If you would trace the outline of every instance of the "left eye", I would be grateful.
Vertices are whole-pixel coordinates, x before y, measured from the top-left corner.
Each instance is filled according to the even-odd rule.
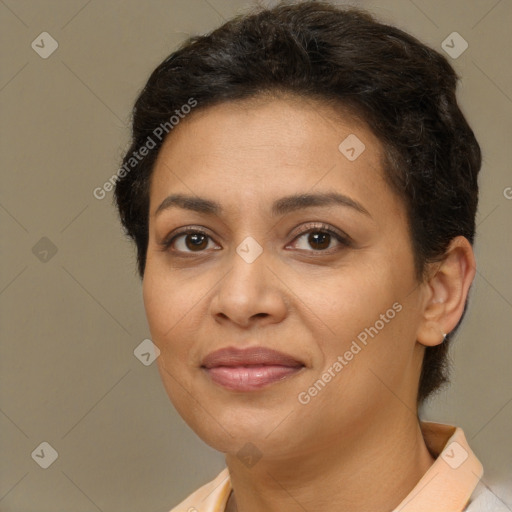
[[[343,246],[349,245],[346,239],[345,239],[331,230],[315,228],[317,229],[311,229],[297,236],[294,242],[297,245],[296,241],[305,240],[303,247],[296,247],[299,249],[309,251],[307,250],[312,250],[306,246],[312,247],[314,252],[321,252],[331,248],[331,242],[337,242]]]

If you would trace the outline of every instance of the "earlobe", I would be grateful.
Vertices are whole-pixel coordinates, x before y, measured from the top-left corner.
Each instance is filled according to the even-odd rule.
[[[417,341],[426,346],[433,346],[441,344],[446,339],[446,334],[452,331],[457,325],[463,314],[470,287],[476,272],[476,264],[472,247],[465,237],[460,236],[453,239],[447,249],[443,260],[433,265],[431,274],[425,285],[425,300],[422,314],[423,318],[417,333]]]

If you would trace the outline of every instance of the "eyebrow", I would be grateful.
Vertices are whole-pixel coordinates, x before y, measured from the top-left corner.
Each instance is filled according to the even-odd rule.
[[[329,192],[331,193],[299,194],[283,197],[277,200],[273,203],[271,212],[273,216],[281,216],[291,212],[305,208],[338,205],[352,208],[361,213],[371,217],[370,213],[360,203],[349,197],[335,192]],[[155,216],[165,210],[175,207],[193,211],[202,214],[220,216],[223,211],[221,205],[217,202],[204,198],[182,194],[172,194],[165,198],[158,207],[155,212]]]

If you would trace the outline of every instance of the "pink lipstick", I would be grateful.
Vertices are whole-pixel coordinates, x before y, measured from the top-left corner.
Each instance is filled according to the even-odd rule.
[[[243,349],[228,347],[208,354],[204,359],[201,366],[207,373],[212,381],[230,390],[237,391],[249,391],[258,390],[269,385],[283,380],[297,373],[304,367],[303,363],[293,357],[275,350],[262,347],[255,347]]]

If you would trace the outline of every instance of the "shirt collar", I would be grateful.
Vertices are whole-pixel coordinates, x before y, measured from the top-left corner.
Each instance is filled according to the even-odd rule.
[[[462,512],[483,474],[483,467],[471,449],[461,428],[445,424],[422,421],[420,427],[427,446],[430,452],[436,457],[435,461],[412,490],[392,512]],[[189,510],[196,512],[224,512],[230,494],[232,490],[228,468],[225,468],[217,477],[194,493],[177,508],[172,510],[178,512]]]
[[[469,446],[463,431],[461,428],[449,425],[425,421],[419,423],[428,449],[437,457],[435,461],[412,490],[392,512],[462,512],[483,474],[483,467]]]

